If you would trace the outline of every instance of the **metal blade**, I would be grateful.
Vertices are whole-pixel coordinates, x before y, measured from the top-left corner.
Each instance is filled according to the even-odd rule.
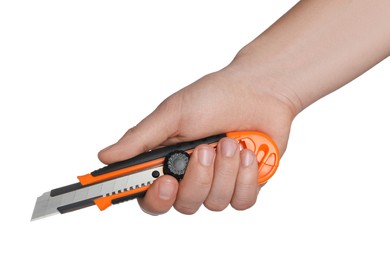
[[[38,197],[32,215],[31,221],[56,214],[61,212],[57,209],[74,204],[75,205],[79,204],[81,208],[86,206],[93,205],[93,200],[97,198],[111,195],[128,190],[134,189],[146,185],[153,183],[155,179],[153,172],[158,171],[160,176],[163,175],[163,166],[158,167],[152,168],[128,175],[81,188],[69,192],[54,196],[51,196],[50,192],[45,192],[42,196]]]

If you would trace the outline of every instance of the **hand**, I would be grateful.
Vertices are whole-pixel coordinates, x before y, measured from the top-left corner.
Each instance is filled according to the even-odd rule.
[[[197,139],[216,134],[232,131],[257,130],[273,137],[282,155],[286,148],[291,124],[294,117],[301,111],[319,99],[341,87],[387,57],[390,52],[390,32],[385,25],[389,24],[388,11],[390,7],[389,1],[378,0],[373,4],[367,1],[301,1],[267,30],[242,49],[232,63],[222,70],[204,77],[167,98],[157,109],[124,135],[117,143],[101,151],[99,157],[103,163],[111,163],[129,158],[158,146]],[[193,214],[203,204],[211,210],[221,211],[230,204],[237,209],[246,209],[254,204],[259,189],[253,182],[257,173],[254,165],[253,154],[248,150],[239,151],[236,144],[228,139],[222,139],[216,151],[205,145],[198,146],[192,155],[184,178],[179,184],[171,176],[164,176],[156,180],[147,193],[144,199],[139,200],[140,206],[151,214],[161,214],[166,212],[173,206],[179,211],[186,214]]]
[[[251,81],[250,77],[243,75],[240,69],[232,65],[220,71],[206,76],[186,87],[169,97],[158,106],[156,110],[134,127],[128,130],[126,134],[116,143],[99,152],[99,159],[105,163],[111,163],[129,158],[159,146],[197,139],[221,133],[233,131],[256,130],[269,135],[277,144],[281,153],[285,151],[291,123],[295,113],[290,103],[281,95],[277,95],[273,85],[269,84],[258,85],[259,81]],[[260,188],[257,184],[257,164],[255,156],[251,150],[240,150],[238,144],[230,138],[224,138],[219,142],[216,150],[207,145],[200,145],[194,151],[191,157],[184,177],[180,184],[171,176],[163,176],[157,179],[149,189],[145,197],[139,200],[139,204],[144,211],[154,215],[165,213],[173,206],[180,212],[186,214],[194,214],[203,203],[209,209],[215,211],[224,210],[230,203],[235,209],[242,210],[247,209],[255,203]]]

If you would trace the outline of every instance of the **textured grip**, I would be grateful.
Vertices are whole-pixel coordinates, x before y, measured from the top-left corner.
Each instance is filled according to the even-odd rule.
[[[190,156],[187,152],[180,150],[176,151],[174,151],[168,154],[165,158],[163,166],[163,172],[174,177],[178,180],[181,180],[184,176],[184,174],[188,164]]]

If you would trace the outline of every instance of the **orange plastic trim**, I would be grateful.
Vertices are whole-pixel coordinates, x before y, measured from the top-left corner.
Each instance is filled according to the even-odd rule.
[[[279,164],[280,154],[277,146],[271,138],[264,134],[259,132],[253,131],[244,131],[240,132],[230,132],[225,135],[236,140],[239,142],[242,148],[252,150],[256,155],[259,166],[258,175],[258,184],[262,184],[266,182],[273,176],[276,171]]]

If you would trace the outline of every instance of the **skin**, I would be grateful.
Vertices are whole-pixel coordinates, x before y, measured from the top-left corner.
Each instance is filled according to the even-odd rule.
[[[277,144],[282,154],[286,151],[292,121],[301,111],[319,99],[336,90],[388,57],[390,53],[390,1],[386,0],[369,1],[365,0],[308,0],[301,1],[259,36],[240,50],[233,61],[221,70],[207,75],[165,99],[153,112],[134,127],[128,130],[119,141],[99,152],[99,159],[107,164],[126,159],[161,145],[167,145],[231,131],[256,130],[268,134]],[[260,188],[256,183],[257,167],[254,155],[251,151],[238,149],[237,143],[227,137],[219,142],[216,151],[207,145],[198,146],[191,157],[184,179],[179,184],[173,177],[163,176],[155,181],[143,199],[139,199],[140,207],[149,214],[156,215],[165,213],[173,207],[178,211],[185,214],[193,214],[203,205],[213,211],[221,211],[230,205],[237,210],[246,210],[255,204]],[[196,127],[192,124],[196,118]]]

